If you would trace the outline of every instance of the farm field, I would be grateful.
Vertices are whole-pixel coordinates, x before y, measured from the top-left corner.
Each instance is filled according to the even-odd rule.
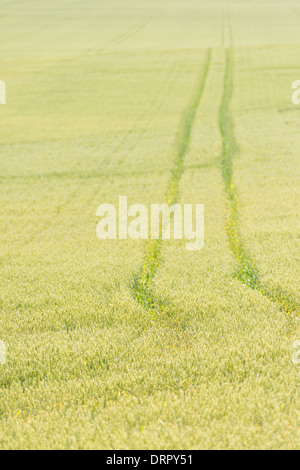
[[[6,83],[7,103],[0,106],[0,340],[6,344],[6,362],[0,365],[0,449],[298,449],[300,441],[299,368],[292,360],[292,343],[300,338],[299,252],[300,244],[299,199],[300,107],[291,103],[292,83],[300,78],[300,8],[296,2],[268,1],[166,0],[162,1],[80,0],[2,0],[0,14],[0,79]],[[96,209],[102,203],[118,205],[119,195],[126,195],[130,204],[172,203],[205,205],[205,246],[199,251],[186,251],[185,240],[98,240]]]

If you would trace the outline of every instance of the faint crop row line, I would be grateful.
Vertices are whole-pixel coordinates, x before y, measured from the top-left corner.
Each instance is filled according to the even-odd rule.
[[[139,274],[135,279],[133,285],[133,293],[136,300],[145,308],[152,311],[155,316],[159,316],[165,314],[176,322],[177,318],[174,309],[167,300],[163,300],[154,295],[152,286],[154,278],[161,261],[161,253],[162,239],[156,239],[154,240],[149,240],[146,249],[146,253],[144,262]],[[201,75],[198,81],[196,91],[190,104],[187,108],[183,115],[177,136],[176,143],[177,152],[172,172],[167,191],[167,203],[172,206],[178,198],[179,184],[183,171],[184,158],[189,146],[191,134],[197,110],[199,106],[204,90],[211,60],[211,50],[209,49],[206,55],[205,65],[201,72]]]
[[[263,284],[260,279],[260,274],[255,262],[249,255],[246,250],[241,235],[239,227],[239,202],[233,179],[233,160],[238,150],[238,146],[234,134],[234,127],[230,110],[230,104],[233,92],[233,72],[234,64],[233,47],[226,48],[226,64],[223,95],[219,111],[219,127],[223,142],[222,153],[222,171],[226,195],[227,195],[228,205],[226,225],[226,230],[228,237],[230,247],[238,265],[235,277],[244,284],[251,288],[259,291],[270,300],[279,304],[282,310],[288,313],[300,313],[300,305],[289,294],[285,292],[279,287],[275,288],[271,288]]]
[[[114,46],[118,45],[122,43],[136,34],[141,30],[151,21],[152,17],[147,17],[142,20],[136,25],[131,28],[126,32],[118,36],[107,43],[101,48],[96,51],[96,53],[100,53],[104,52],[110,48]]]
[[[119,140],[118,139],[120,133],[117,131],[111,136],[115,143],[114,147],[107,158],[101,162],[101,168],[107,167],[112,160],[112,156],[116,155],[121,150],[125,148],[128,141],[135,131],[142,120],[155,108],[155,112],[153,118],[158,115],[159,110],[165,101],[165,96],[167,95],[166,88],[168,85],[168,80],[175,74],[177,75],[181,65],[175,62],[174,58],[172,58],[172,65],[167,74],[162,77],[163,73],[162,72],[158,73],[152,81],[152,86],[148,90],[147,94],[151,96],[155,90],[156,86],[156,79],[159,78],[161,86],[156,94],[143,109],[141,113],[130,128],[126,132],[123,137]],[[147,129],[145,128],[137,137],[134,141],[133,145],[126,151],[126,155],[118,161],[118,165],[121,165],[126,156],[131,153],[142,139]],[[159,105],[160,98],[163,97],[163,98]]]
[[[125,155],[118,161],[118,165],[121,165],[124,161],[133,151],[142,140],[145,135],[151,126],[151,124],[156,117],[160,114],[162,108],[168,101],[168,96],[170,92],[169,78],[176,76],[181,72],[183,68],[183,64],[180,62],[175,62],[172,66],[168,74],[162,82],[162,86],[158,93],[157,92],[147,108],[142,112],[137,121],[139,124],[150,114],[153,109],[155,110],[151,118],[143,128],[138,137],[134,142],[132,146],[128,149]],[[136,123],[132,127],[127,133],[125,137],[121,143],[118,147],[114,152],[117,153],[120,149],[124,148],[123,143],[127,141],[136,128]]]

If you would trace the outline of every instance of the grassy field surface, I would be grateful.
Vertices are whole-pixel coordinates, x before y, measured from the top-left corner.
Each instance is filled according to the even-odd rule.
[[[0,137],[0,338],[7,346],[6,364],[0,365],[0,449],[22,449],[297,449],[300,443],[299,368],[292,361],[292,342],[300,339],[299,204],[300,106],[291,104],[292,82],[300,78],[300,6],[284,1],[228,1],[165,0],[161,1],[79,0],[2,0],[0,14],[0,78],[7,86],[7,105],[0,105],[1,132]],[[96,208],[103,203],[118,204],[119,195],[127,195],[129,204],[184,203],[205,205],[205,247],[199,251],[186,251],[185,241],[99,240],[96,236]]]

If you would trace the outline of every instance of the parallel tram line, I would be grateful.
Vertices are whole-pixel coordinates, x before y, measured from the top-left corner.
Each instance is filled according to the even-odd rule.
[[[177,200],[179,192],[179,184],[184,168],[184,159],[189,146],[192,130],[196,115],[204,90],[211,60],[211,48],[206,53],[205,65],[198,80],[196,91],[190,104],[183,115],[177,135],[177,150],[173,168],[167,191],[167,203],[172,206]],[[153,293],[153,282],[157,271],[161,263],[162,238],[159,239],[149,240],[147,245],[144,262],[139,274],[134,280],[132,289],[134,297],[138,303],[158,316],[166,313],[168,317],[172,316],[175,321],[174,314],[175,310],[168,300],[162,299],[157,296]]]
[[[234,133],[234,126],[230,110],[230,105],[233,93],[234,84],[233,83],[234,55],[232,33],[229,21],[228,23],[230,41],[230,45],[226,50],[226,63],[224,79],[224,86],[223,95],[219,111],[219,127],[223,142],[222,148],[221,163],[222,172],[225,190],[227,198],[227,210],[226,231],[231,251],[237,263],[237,268],[235,273],[235,277],[244,284],[254,290],[256,290],[273,302],[277,303],[284,312],[288,314],[300,314],[300,304],[290,294],[286,292],[279,286],[273,288],[264,284],[260,278],[260,273],[252,256],[249,256],[240,232],[239,223],[239,202],[233,176],[233,161],[238,152],[238,147]]]

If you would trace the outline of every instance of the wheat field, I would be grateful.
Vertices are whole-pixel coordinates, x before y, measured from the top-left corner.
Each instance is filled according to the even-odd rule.
[[[292,104],[292,83],[300,77],[300,8],[296,2],[277,1],[131,0],[85,0],[0,0],[0,80],[6,83],[6,105],[0,105],[1,132],[0,137],[0,340],[6,345],[6,361],[0,365],[0,449],[298,449],[300,433],[299,366],[292,361],[292,343],[300,339],[299,260],[300,234],[299,209],[300,105]],[[102,203],[118,204],[119,195],[127,195],[129,203],[156,203],[205,204],[205,246],[199,251],[186,251],[184,240],[98,240],[96,209]]]

